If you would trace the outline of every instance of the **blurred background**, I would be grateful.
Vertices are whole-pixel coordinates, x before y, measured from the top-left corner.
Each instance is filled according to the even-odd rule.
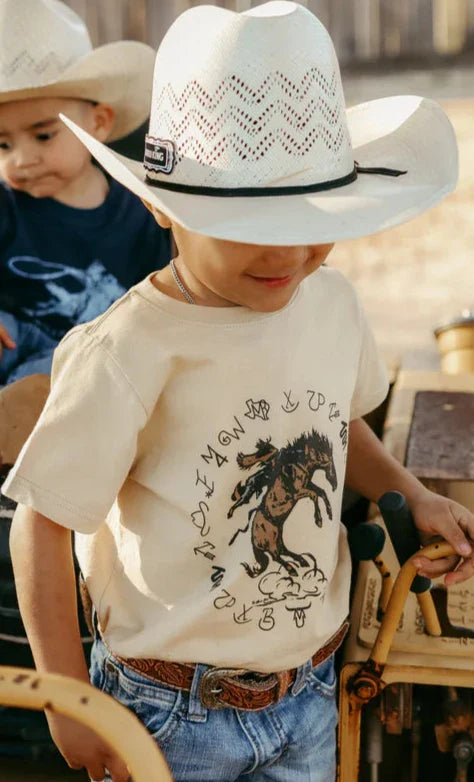
[[[399,59],[432,60],[457,56],[474,48],[474,1],[466,0],[301,0],[301,4],[317,15],[330,32],[342,64],[359,63],[369,61],[388,61],[394,64]],[[190,0],[101,0],[93,3],[88,0],[66,0],[70,6],[85,19],[96,44],[127,37],[143,40],[156,46],[173,20],[186,9],[200,4],[215,5],[240,12],[262,3],[249,0],[224,0],[204,3]]]
[[[370,238],[337,244],[329,262],[338,267],[355,283],[367,310],[381,348],[389,363],[397,363],[408,353],[408,361],[417,364],[435,364],[438,358],[432,328],[465,310],[474,308],[474,267],[473,258],[474,230],[472,218],[474,183],[474,0],[303,0],[303,4],[316,14],[330,31],[341,63],[347,105],[393,94],[420,94],[440,101],[454,124],[460,145],[461,176],[458,190],[438,207],[411,223]],[[122,38],[143,40],[157,47],[170,24],[184,9],[204,3],[194,0],[66,0],[87,22],[95,45]],[[260,4],[260,0],[222,0],[212,3],[238,12]],[[140,158],[143,137],[137,136],[120,149]]]

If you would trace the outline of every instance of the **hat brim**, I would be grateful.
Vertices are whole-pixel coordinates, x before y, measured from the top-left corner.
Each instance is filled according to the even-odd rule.
[[[143,165],[111,151],[66,117],[62,118],[109,174],[138,196],[153,205],[190,231],[221,239],[256,244],[282,246],[326,243],[369,235],[410,220],[436,204],[455,188],[458,175],[458,158],[456,138],[451,123],[440,106],[433,101],[415,96],[395,96],[360,104],[347,110],[347,117],[355,158],[360,166],[394,168],[408,172],[396,178],[377,174],[360,174],[354,182],[339,188],[322,192],[278,196],[228,197],[190,194],[161,189],[147,184]]]
[[[104,45],[92,50],[63,71],[59,80],[36,86],[27,86],[23,88],[0,93],[0,103],[32,98],[51,97],[76,98],[89,100],[110,105],[115,109],[115,119],[113,129],[108,141],[114,141],[127,135],[140,126],[148,117],[151,98],[155,55],[154,50],[146,44],[132,41],[120,41]]]

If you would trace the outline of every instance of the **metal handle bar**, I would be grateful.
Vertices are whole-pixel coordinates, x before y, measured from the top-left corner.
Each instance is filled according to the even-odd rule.
[[[57,674],[41,674],[32,669],[4,666],[0,666],[0,703],[6,706],[20,707],[36,710],[51,710],[76,720],[92,729],[118,752],[126,764],[134,782],[172,782],[172,777],[163,755],[148,732],[131,711],[89,684],[75,679]]]
[[[412,583],[417,573],[416,569],[412,562],[415,557],[420,555],[432,561],[455,554],[453,547],[447,542],[443,541],[431,544],[418,551],[409,558],[402,567],[395,582],[389,601],[370,656],[359,672],[354,677],[350,686],[351,691],[363,702],[367,702],[377,695],[381,689],[381,679],[395,633]]]

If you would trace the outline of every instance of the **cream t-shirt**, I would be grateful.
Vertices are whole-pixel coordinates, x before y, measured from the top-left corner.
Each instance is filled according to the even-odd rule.
[[[76,532],[76,551],[108,646],[119,655],[248,668],[265,672],[300,666],[333,635],[348,614],[350,560],[345,531],[340,521],[349,421],[375,408],[387,394],[387,380],[365,317],[353,288],[337,270],[323,267],[301,284],[289,304],[276,313],[259,313],[240,307],[212,308],[181,303],[159,292],[147,277],[95,321],[72,329],[55,352],[51,392],[44,410],[5,485],[4,493]]]

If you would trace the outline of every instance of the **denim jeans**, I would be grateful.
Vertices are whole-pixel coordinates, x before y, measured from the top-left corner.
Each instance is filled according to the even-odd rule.
[[[308,662],[300,667],[293,688],[276,704],[256,712],[242,711],[231,708],[205,709],[199,698],[199,680],[208,666],[197,664],[190,694],[160,685],[123,666],[107,649],[101,640],[96,640],[93,648],[90,673],[92,684],[115,698],[133,711],[146,727],[163,752],[176,782],[265,782],[335,782],[337,708],[335,695],[336,681],[333,656],[315,668]]]
[[[0,310],[0,324],[6,329],[18,347],[9,349],[2,345],[2,355],[0,359],[0,385],[6,385],[19,379],[32,374],[39,373],[50,375],[52,363],[53,353],[58,341],[49,336],[33,323],[21,320],[11,313]]]

